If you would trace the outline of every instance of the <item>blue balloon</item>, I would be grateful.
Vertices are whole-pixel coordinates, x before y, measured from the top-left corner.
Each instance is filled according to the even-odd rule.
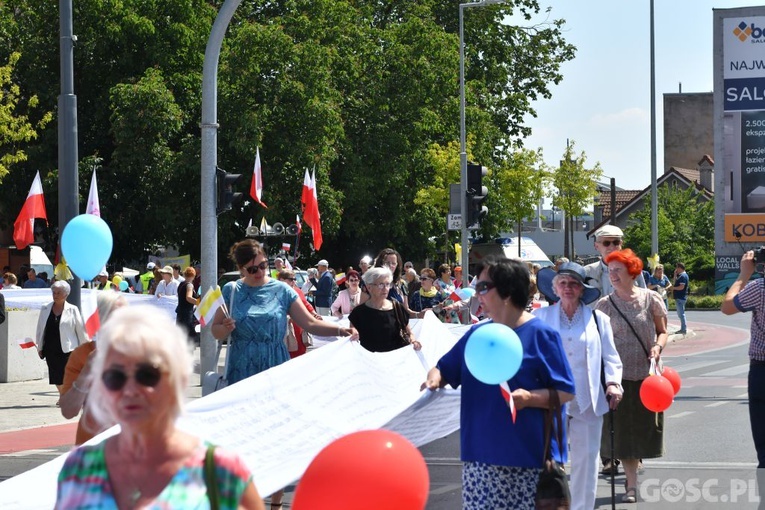
[[[464,300],[465,300],[469,299],[475,295],[475,289],[468,287],[467,288],[463,288],[458,291],[458,295]]]
[[[119,283],[119,289],[124,292],[125,291],[127,291],[129,286],[127,281],[124,280]]]
[[[504,325],[496,323],[491,323],[478,327],[472,334],[468,340],[465,349],[465,361],[468,369],[475,378],[484,383],[494,385],[511,379],[517,372],[520,367],[523,356],[523,347],[517,334],[510,328]]]
[[[61,236],[61,246],[62,252],[68,266],[77,276],[86,281],[94,279],[106,264],[111,254],[113,246],[112,234],[108,225],[100,217],[90,214],[81,214],[68,222]]]

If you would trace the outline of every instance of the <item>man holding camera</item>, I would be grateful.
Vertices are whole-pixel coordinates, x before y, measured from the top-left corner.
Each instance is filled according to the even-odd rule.
[[[750,365],[748,380],[748,392],[750,424],[758,459],[758,468],[765,468],[765,279],[761,278],[749,281],[756,268],[755,251],[747,251],[741,259],[739,276],[726,293],[721,309],[724,314],[731,315],[740,312],[752,312],[751,331],[751,337],[749,349]]]

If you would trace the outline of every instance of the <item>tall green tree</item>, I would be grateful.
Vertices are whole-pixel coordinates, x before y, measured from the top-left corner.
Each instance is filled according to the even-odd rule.
[[[20,86],[13,82],[13,73],[21,55],[17,52],[11,54],[6,65],[0,67],[0,183],[10,171],[10,166],[27,160],[27,155],[23,147],[26,143],[36,139],[38,130],[44,128],[53,116],[50,112],[44,113],[39,120],[34,121],[24,112],[39,107],[39,101],[36,95],[26,98],[22,92]]]
[[[667,185],[657,188],[658,206],[658,240],[660,260],[670,266],[678,262],[684,262],[688,272],[698,278],[712,277],[714,269],[714,201],[703,197],[701,192],[693,186],[683,189],[674,184]],[[630,216],[629,224],[625,229],[625,244],[630,247],[645,261],[651,254],[651,200],[646,200],[643,208]]]
[[[521,230],[520,226],[523,219],[534,215],[537,207],[544,195],[546,185],[551,177],[544,163],[541,149],[533,150],[520,148],[508,153],[497,169],[493,171],[491,178],[493,185],[487,200],[490,213],[488,220],[494,222],[482,226],[482,230],[487,228],[492,232],[508,231],[512,227],[517,233],[520,247]],[[492,210],[497,210],[501,214],[491,214]]]
[[[575,149],[575,142],[571,141],[564,152],[560,165],[552,171],[551,183],[554,187],[549,197],[553,199],[556,206],[564,212],[568,221],[584,212],[586,206],[592,202],[599,181],[603,174],[600,164],[596,163],[591,169],[586,167],[586,156],[583,150],[578,156]],[[565,229],[567,233],[564,244],[564,255],[573,260],[575,254],[571,254],[570,247],[574,247],[573,238],[573,230],[570,226]]]
[[[307,0],[274,3],[258,0],[241,5],[226,35],[220,60],[218,158],[223,169],[246,175],[241,190],[248,188],[256,147],[260,147],[268,211],[249,203],[219,218],[219,255],[223,255],[232,241],[242,236],[249,219],[292,223],[298,208],[304,170],[316,168],[325,245],[319,255],[342,264],[390,244],[412,259],[426,255],[427,239],[443,229],[432,210],[421,210],[416,201],[418,191],[433,185],[436,168],[428,150],[435,145],[447,148],[459,138],[459,92],[458,1],[399,2]],[[79,103],[79,152],[83,161],[101,160],[102,207],[116,211],[105,218],[115,233],[119,258],[139,258],[159,244],[176,244],[196,256],[199,252],[199,130],[202,63],[205,45],[221,0],[82,0],[75,3],[75,89]],[[518,145],[529,131],[523,120],[534,113],[533,101],[551,96],[551,85],[562,80],[561,65],[574,57],[574,48],[564,40],[562,19],[522,27],[506,24],[509,15],[533,16],[541,11],[536,0],[512,0],[501,5],[469,10],[465,17],[466,113],[474,160],[491,168],[500,168],[509,148]],[[0,47],[22,52],[18,81],[39,97],[42,111],[54,110],[58,93],[58,30],[58,6],[46,0],[4,0],[0,6]],[[57,145],[56,129],[50,125],[25,147],[30,159],[18,167],[28,174],[39,170],[55,176]],[[0,201],[20,205],[29,177],[4,181]],[[81,183],[89,182],[90,165],[81,165]],[[133,204],[147,218],[139,221],[138,212],[122,210]],[[300,246],[309,247],[310,233],[305,232]],[[81,185],[83,204],[87,185]]]

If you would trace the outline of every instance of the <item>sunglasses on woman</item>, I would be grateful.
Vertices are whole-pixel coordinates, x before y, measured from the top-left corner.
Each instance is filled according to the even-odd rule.
[[[419,280],[422,281],[430,280],[433,279],[427,276],[421,276],[420,275]]]
[[[487,294],[491,290],[495,288],[495,286],[492,282],[488,281],[478,281],[475,286],[475,290],[476,294],[483,295]]]
[[[257,265],[254,264],[251,266],[246,267],[245,270],[250,274],[255,274],[260,270],[265,272],[268,268],[268,263],[269,262],[265,261]]]
[[[139,385],[152,388],[157,386],[161,378],[161,370],[157,366],[146,363],[142,363],[137,365],[135,372],[133,374],[134,379]],[[111,391],[119,391],[123,389],[129,379],[129,375],[123,370],[118,368],[111,368],[106,370],[102,374],[101,379],[105,387]]]
[[[348,282],[351,283],[358,283],[359,281],[359,279],[357,279],[351,278],[353,279],[348,279]]]

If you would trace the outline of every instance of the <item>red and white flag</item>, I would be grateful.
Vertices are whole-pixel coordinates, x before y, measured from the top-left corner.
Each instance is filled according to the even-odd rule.
[[[303,217],[307,225],[311,227],[312,231],[314,250],[319,251],[323,242],[316,185],[315,168],[311,177],[306,169],[301,199],[304,207],[303,213]]]
[[[86,332],[91,339],[96,335],[101,326],[97,303],[98,291],[91,290],[89,294],[83,299],[81,304],[84,323]]]
[[[91,182],[86,208],[86,214],[91,214],[100,217],[100,206],[97,187],[96,172],[94,168]]]
[[[507,382],[501,382],[499,386],[503,398],[507,404],[511,412],[512,420],[514,424],[516,421],[516,410],[513,398]]]
[[[35,218],[47,219],[43,193],[40,176],[38,170],[22,209],[14,223],[14,231],[13,238],[17,249],[24,249],[30,244],[34,242],[34,222]]]
[[[335,276],[335,282],[338,286],[342,285],[346,283],[346,274],[343,272],[344,273],[340,273]]]
[[[21,349],[28,349],[36,346],[35,342],[30,338],[29,337],[22,339],[18,339],[17,341]]]
[[[296,219],[297,233],[298,237],[302,232],[302,224],[300,220],[300,216],[298,215],[296,215]]]
[[[263,184],[261,162],[259,154],[259,148],[256,148],[256,157],[254,166],[253,177],[250,189],[250,194],[253,199],[266,209],[268,207],[263,203],[262,198]]]

